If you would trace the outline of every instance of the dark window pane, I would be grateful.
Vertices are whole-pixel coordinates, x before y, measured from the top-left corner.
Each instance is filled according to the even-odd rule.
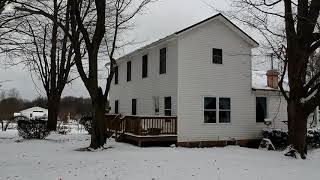
[[[119,101],[117,99],[115,102],[115,111],[114,109],[115,114],[118,114],[119,112]]]
[[[216,109],[216,98],[209,97],[205,97],[204,102],[204,109]]]
[[[115,84],[118,84],[118,66],[117,67],[116,65],[114,74],[115,82],[114,80]]]
[[[212,58],[212,62],[216,64],[222,64],[222,49],[217,49],[213,48],[212,53],[213,54]]]
[[[131,61],[130,61],[128,62],[127,63],[127,81],[131,81]]]
[[[144,78],[148,76],[148,55],[144,55],[142,58],[142,77]]]
[[[165,105],[164,109],[171,109],[171,97],[165,97]]]
[[[137,113],[137,100],[136,99],[132,99],[132,115],[136,115]]]
[[[207,123],[216,123],[216,111],[204,111],[204,122]]]
[[[219,98],[219,109],[222,110],[230,110],[230,98]]]
[[[165,110],[165,116],[171,116],[171,110]]]
[[[166,48],[164,48],[160,50],[160,74],[165,74],[166,72]]]
[[[220,111],[219,114],[219,123],[230,123],[230,111]]]
[[[256,97],[256,122],[264,122],[264,120],[267,116],[267,98],[265,97]]]

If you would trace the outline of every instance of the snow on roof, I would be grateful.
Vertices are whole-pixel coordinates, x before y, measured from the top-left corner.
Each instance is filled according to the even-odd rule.
[[[34,107],[30,108],[20,111],[20,113],[31,111],[49,111],[47,109],[40,107]]]

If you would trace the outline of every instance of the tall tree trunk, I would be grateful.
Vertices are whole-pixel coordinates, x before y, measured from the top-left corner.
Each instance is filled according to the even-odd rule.
[[[308,117],[305,112],[303,105],[300,103],[295,102],[291,100],[288,104],[288,115],[289,119],[288,124],[289,142],[298,152],[301,156],[301,158],[305,159],[307,151],[306,152],[307,146],[306,142],[307,128],[307,119]]]
[[[61,95],[50,95],[48,98],[48,117],[47,128],[51,131],[56,131],[58,116],[59,108],[61,99]]]
[[[106,104],[104,96],[101,88],[98,88],[97,95],[96,94],[95,98],[92,98],[93,112],[93,121],[92,126],[91,139],[90,148],[96,149],[101,148],[103,147],[107,139],[107,135],[105,127],[105,108]]]

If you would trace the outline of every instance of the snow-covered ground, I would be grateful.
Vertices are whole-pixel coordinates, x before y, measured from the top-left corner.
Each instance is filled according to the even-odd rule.
[[[109,148],[102,151],[94,152],[81,152],[76,149],[88,146],[90,137],[85,134],[74,134],[64,135],[52,134],[44,140],[25,140],[18,142],[19,138],[15,130],[7,132],[0,132],[0,180],[10,180],[14,179],[33,180],[126,180],[156,180],[160,179],[165,180],[237,180],[241,179],[248,180],[268,180],[272,179],[276,180],[280,179],[301,180],[314,180],[320,178],[320,150],[314,150],[309,153],[308,160],[296,160],[283,156],[283,152],[269,152],[261,150],[236,147],[232,146],[224,148],[184,148],[158,147],[140,148],[127,144],[110,141],[108,143]]]

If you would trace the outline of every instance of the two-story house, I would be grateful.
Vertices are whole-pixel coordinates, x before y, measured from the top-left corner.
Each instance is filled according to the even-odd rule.
[[[182,146],[188,146],[192,143],[200,143],[208,145],[216,144],[221,141],[235,140],[241,142],[261,138],[261,130],[266,127],[264,120],[269,118],[275,121],[274,125],[285,126],[282,122],[286,120],[286,104],[277,87],[253,86],[252,77],[252,49],[258,47],[258,43],[220,13],[207,19],[141,48],[122,57],[117,60],[117,69],[110,92],[111,113],[127,115],[177,116],[177,143]],[[275,84],[272,80],[276,81],[277,73],[270,73],[270,85]]]

